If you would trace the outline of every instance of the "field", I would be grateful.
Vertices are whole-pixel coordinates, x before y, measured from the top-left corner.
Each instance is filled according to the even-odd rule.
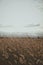
[[[30,37],[19,38],[15,37],[17,38],[10,37],[12,38],[4,37],[0,37],[0,65],[43,65],[43,38],[28,38]]]

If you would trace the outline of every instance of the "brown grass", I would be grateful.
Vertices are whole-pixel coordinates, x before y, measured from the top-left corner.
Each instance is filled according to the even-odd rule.
[[[12,38],[14,37],[8,38],[7,37],[5,38],[1,37],[0,40],[0,65],[43,65],[43,38],[31,38],[27,37],[21,38]]]

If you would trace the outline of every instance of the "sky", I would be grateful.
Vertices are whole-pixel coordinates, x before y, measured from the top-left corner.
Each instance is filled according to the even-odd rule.
[[[38,33],[42,33],[43,31],[43,0],[0,0],[0,32],[9,32],[7,33],[11,32],[10,33],[14,32],[17,33],[17,32],[22,33],[20,32],[25,33],[29,33],[27,34],[31,33],[31,34],[35,33],[33,34]]]

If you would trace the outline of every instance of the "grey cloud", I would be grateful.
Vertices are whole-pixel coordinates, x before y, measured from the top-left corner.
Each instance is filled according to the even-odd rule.
[[[24,26],[26,27],[37,27],[41,25],[39,24],[30,24],[28,25]]]
[[[11,25],[4,25],[0,24],[0,26],[1,28],[6,27],[14,27]]]

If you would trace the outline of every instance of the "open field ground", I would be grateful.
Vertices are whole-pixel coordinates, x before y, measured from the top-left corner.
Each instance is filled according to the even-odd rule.
[[[43,38],[31,38],[27,37],[21,38],[12,38],[14,37],[9,38],[5,37],[4,39],[4,37],[0,37],[0,65],[43,65]]]

